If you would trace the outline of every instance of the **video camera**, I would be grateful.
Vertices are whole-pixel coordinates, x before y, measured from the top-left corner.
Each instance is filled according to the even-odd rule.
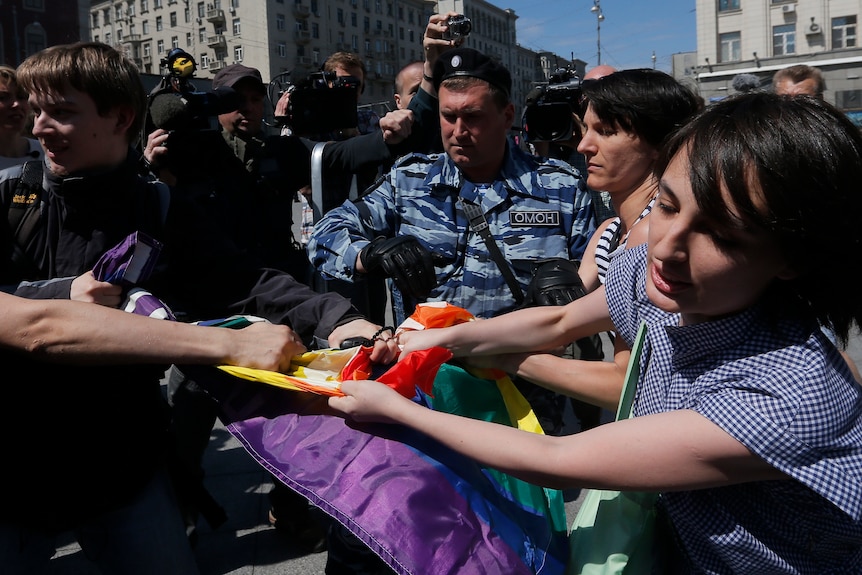
[[[528,98],[523,120],[523,124],[529,141],[563,141],[571,139],[573,134],[573,114],[580,116],[580,105],[582,96],[581,81],[574,71],[568,68],[559,68],[550,76],[548,84],[537,87]]]
[[[155,127],[171,131],[219,129],[216,116],[236,110],[240,105],[240,96],[231,88],[224,87],[211,91],[195,91],[190,81],[196,69],[196,64],[192,56],[177,47],[169,52],[168,56],[161,61],[161,65],[167,70],[158,90],[152,94],[149,100],[149,112]]]
[[[351,76],[338,76],[333,72],[320,71],[311,73],[296,82],[289,81],[291,72],[286,72],[275,77],[269,84],[270,98],[275,103],[286,93],[291,94],[286,116],[276,116],[276,122],[280,125],[288,126],[294,134],[304,136],[324,133],[356,127],[358,123],[357,106],[357,95],[360,83],[358,79]]]
[[[190,81],[196,69],[194,58],[183,50],[175,48],[160,63],[166,70],[158,88],[151,93],[148,100],[146,133],[142,134],[144,146],[148,134],[158,127],[170,132],[166,145],[168,152],[165,166],[176,172],[188,171],[200,158],[205,157],[221,137],[221,128],[217,119],[218,115],[237,110],[241,103],[240,95],[231,88],[222,87],[212,91],[196,91]]]

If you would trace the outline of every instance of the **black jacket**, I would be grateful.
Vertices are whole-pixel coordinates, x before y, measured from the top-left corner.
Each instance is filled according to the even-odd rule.
[[[14,240],[7,217],[21,171],[15,168],[0,173],[0,284],[14,284],[21,280],[43,280],[21,286],[16,293],[31,298],[68,298],[72,279],[91,269],[101,255],[135,230],[145,231],[166,245],[152,279],[143,285],[170,305],[187,313],[189,319],[213,319],[236,313],[254,314],[290,326],[309,341],[314,334],[324,339],[336,325],[360,316],[347,300],[336,294],[317,294],[285,273],[259,267],[259,259],[236,245],[187,198],[173,193],[165,218],[157,187],[138,176],[136,156],[131,155],[123,165],[108,172],[80,177],[58,178],[45,171],[39,202],[42,210],[35,235],[23,249],[34,269],[26,273],[10,264]],[[12,472],[0,498],[0,518],[42,528],[65,528],[126,501],[144,485],[161,458],[166,422],[159,381],[167,366],[72,366],[42,363],[20,354],[2,350],[0,354],[8,370],[4,388],[4,424],[12,432],[4,461]]]

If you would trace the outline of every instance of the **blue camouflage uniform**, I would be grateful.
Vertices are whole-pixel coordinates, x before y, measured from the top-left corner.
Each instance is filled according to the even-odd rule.
[[[522,292],[526,290],[531,277],[532,263],[543,258],[563,257],[579,261],[596,226],[590,196],[579,173],[566,163],[529,155],[509,141],[505,161],[498,179],[483,190],[466,180],[448,155],[411,154],[399,159],[378,186],[356,200],[347,202],[329,212],[316,224],[307,250],[313,265],[325,275],[350,281],[356,280],[354,267],[359,253],[375,237],[413,236],[432,253],[438,281],[426,301],[446,301],[464,308],[477,317],[486,318],[510,311],[518,305],[503,276],[480,236],[470,230],[468,220],[458,200],[459,194],[466,200],[481,204],[492,235],[519,281]],[[416,302],[407,302],[405,309],[409,316]]]

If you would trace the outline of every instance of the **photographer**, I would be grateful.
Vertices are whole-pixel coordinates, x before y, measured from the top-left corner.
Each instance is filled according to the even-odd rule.
[[[210,128],[203,122],[180,121],[186,115],[197,115],[196,111],[178,108],[171,98],[167,102],[157,99],[176,97],[164,91],[151,98],[151,115],[156,122],[169,127],[181,126],[186,129],[168,131],[159,127],[149,135],[144,155],[159,177],[173,182],[174,188],[203,208],[213,222],[226,231],[247,254],[267,267],[286,272],[302,283],[308,284],[310,267],[304,249],[293,239],[291,221],[296,191],[309,182],[309,151],[297,137],[267,136],[262,132],[266,89],[259,70],[235,63],[221,70],[213,79],[213,94],[235,94],[233,109],[218,109],[216,128]],[[174,366],[169,373],[168,387],[181,460],[195,474],[202,474],[200,464],[218,408],[209,396]],[[309,511],[307,501],[290,490],[278,490],[272,504],[281,508],[277,527],[291,535],[304,551],[321,551],[324,532]],[[183,501],[188,529],[193,530],[197,520],[197,508]]]

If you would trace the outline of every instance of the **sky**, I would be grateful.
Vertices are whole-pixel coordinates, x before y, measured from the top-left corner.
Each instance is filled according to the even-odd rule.
[[[640,0],[600,0],[601,10],[605,18],[601,23],[601,62],[619,69],[653,67],[652,54],[656,55],[655,68],[671,73],[673,53],[696,51],[696,35],[695,0],[663,0],[659,3]],[[512,8],[518,17],[516,21],[517,42],[521,45],[534,50],[546,50],[567,58],[575,58],[587,62],[587,70],[597,64],[597,17],[591,10],[594,0],[488,0],[492,4],[503,9]]]

